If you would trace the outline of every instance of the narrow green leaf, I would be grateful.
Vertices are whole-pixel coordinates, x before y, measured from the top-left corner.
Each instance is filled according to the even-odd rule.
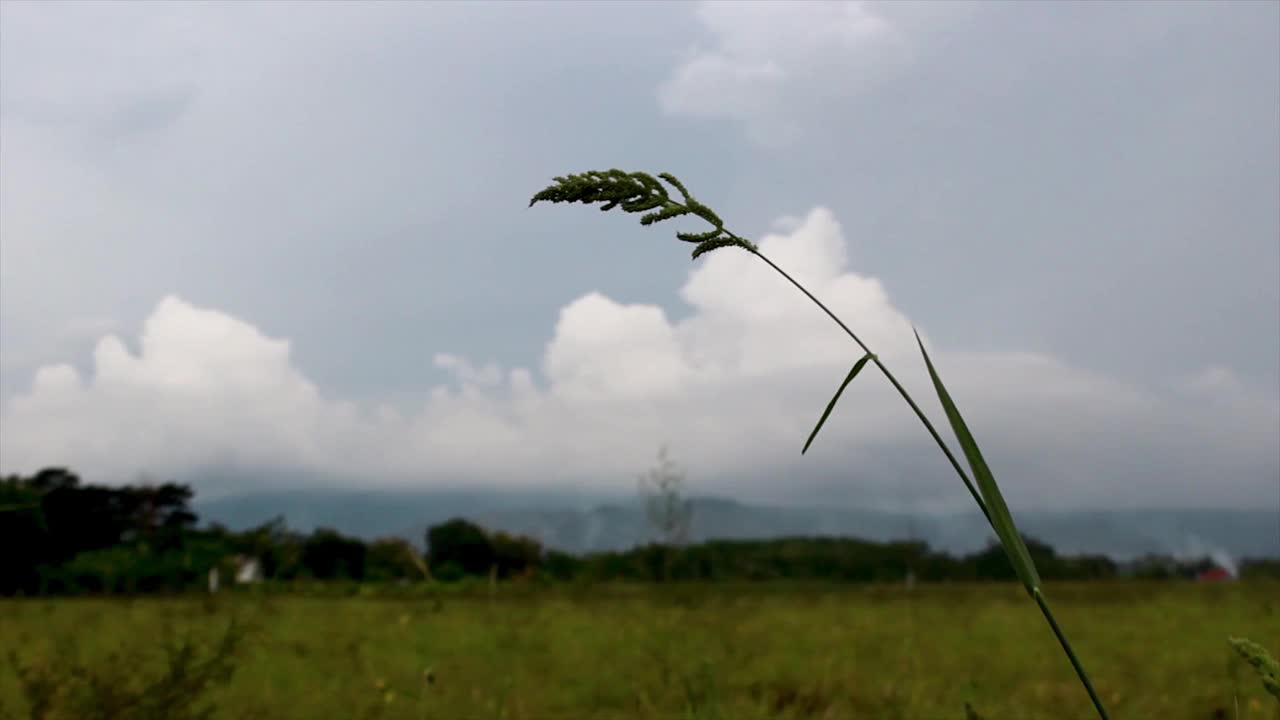
[[[1041,582],[1031,557],[1015,525],[1010,512],[999,490],[995,480],[976,443],[940,378],[929,357],[917,332],[916,337],[937,394],[959,443],[963,450],[987,507],[990,521],[1021,581],[1029,593],[1040,587]]]
[[[842,393],[845,389],[873,356],[871,353],[867,353],[855,363],[851,370],[825,409],[802,449],[802,455],[807,451],[821,428],[828,418]]]

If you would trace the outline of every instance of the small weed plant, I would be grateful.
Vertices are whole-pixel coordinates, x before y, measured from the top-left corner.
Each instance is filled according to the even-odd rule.
[[[210,690],[228,684],[234,674],[237,657],[246,640],[248,629],[233,618],[219,639],[212,644],[202,643],[190,635],[163,643],[164,660],[160,668],[149,662],[151,653],[142,645],[113,652],[95,661],[83,660],[76,641],[65,638],[56,644],[54,657],[23,663],[15,653],[10,653],[10,662],[27,705],[30,720],[206,720],[213,717],[216,709],[207,699]]]

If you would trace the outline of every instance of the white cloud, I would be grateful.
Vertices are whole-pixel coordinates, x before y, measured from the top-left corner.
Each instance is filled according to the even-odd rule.
[[[399,484],[478,479],[520,483],[578,482],[625,489],[666,441],[702,491],[735,492],[784,477],[791,497],[824,484],[844,484],[872,496],[911,493],[945,503],[965,501],[965,492],[890,386],[871,368],[853,384],[807,458],[797,452],[811,425],[859,351],[822,313],[751,255],[729,248],[712,254],[693,269],[680,294],[694,312],[675,323],[657,306],[621,304],[593,291],[564,306],[538,372],[474,364],[456,355],[437,354],[435,364],[453,374],[450,385],[434,388],[424,406],[405,413],[386,407],[357,407],[324,396],[293,364],[288,341],[268,337],[246,322],[168,296],[147,319],[136,354],[113,335],[101,339],[94,353],[92,375],[83,378],[68,364],[40,368],[28,393],[15,397],[0,412],[0,461],[5,471],[29,472],[50,464],[69,465],[93,480],[130,480],[141,471],[178,477],[219,463],[285,468]],[[1275,499],[1280,403],[1251,393],[1228,369],[1215,368],[1160,395],[1031,352],[970,353],[934,347],[935,360],[1015,504],[1251,504]],[[908,319],[894,307],[880,281],[848,269],[848,249],[839,224],[830,211],[818,207],[803,217],[782,220],[760,248],[830,305],[897,373],[931,417],[943,422],[923,372]]]
[[[765,143],[785,143],[799,131],[803,119],[818,103],[852,96],[874,85],[911,58],[912,48],[901,28],[879,9],[863,1],[789,1],[741,3],[701,2],[696,12],[699,19],[715,37],[715,48],[692,48],[685,59],[659,87],[657,96],[664,112],[699,117],[726,117],[745,121],[752,138]]]

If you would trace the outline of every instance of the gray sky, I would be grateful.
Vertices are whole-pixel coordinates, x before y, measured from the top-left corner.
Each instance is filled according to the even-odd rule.
[[[228,464],[396,486],[487,480],[629,487],[665,441],[699,489],[762,498],[828,497],[857,504],[966,502],[963,487],[877,375],[860,377],[807,457],[797,450],[857,353],[819,313],[749,257],[727,249],[692,264],[671,223],[645,229],[622,213],[526,203],[557,174],[613,167],[676,174],[738,233],[761,240],[870,339],[941,423],[909,331],[916,323],[1015,505],[1192,504],[1280,507],[1280,4],[1272,3],[359,3],[9,3],[0,13],[0,471],[67,463],[94,481],[131,480],[140,472],[181,477]]]

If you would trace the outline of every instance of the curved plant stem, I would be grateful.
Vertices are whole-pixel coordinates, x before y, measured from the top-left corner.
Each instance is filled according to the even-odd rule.
[[[913,410],[964,483],[986,518],[991,520],[985,503],[972,482],[938,432],[913,399],[892,373],[856,334],[822,302],[800,283],[766,256],[756,250],[748,250],[768,265],[808,297],[871,357],[872,362],[876,365]]]
[[[1075,671],[1085,688],[1097,712],[1102,720],[1109,720],[1109,717],[1084,668],[1058,624],[1042,591],[1036,587],[1032,595],[1066,654]]]

